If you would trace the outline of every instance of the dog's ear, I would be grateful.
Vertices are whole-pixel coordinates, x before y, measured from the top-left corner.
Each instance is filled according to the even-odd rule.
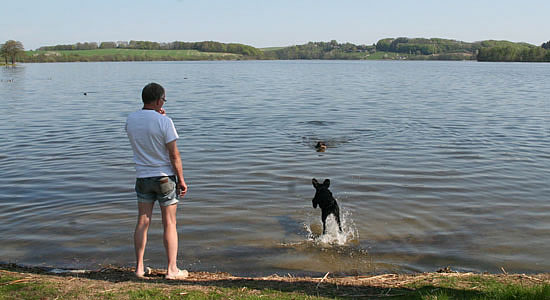
[[[325,179],[325,182],[324,180],[323,184],[327,189],[330,185],[330,179]]]
[[[319,183],[314,177],[312,180],[312,182],[313,186],[317,189],[320,184]]]

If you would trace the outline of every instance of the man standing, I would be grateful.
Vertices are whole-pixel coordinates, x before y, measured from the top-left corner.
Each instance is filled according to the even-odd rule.
[[[134,242],[136,258],[136,276],[144,277],[144,265],[143,260],[147,238],[147,234],[155,201],[158,200],[160,205],[164,230],[163,240],[168,262],[166,279],[182,279],[188,277],[188,272],[177,268],[178,236],[176,226],[176,217],[178,197],[183,197],[187,191],[187,186],[184,180],[180,155],[176,142],[179,137],[172,121],[165,113],[163,106],[166,101],[164,88],[156,83],[150,83],[143,88],[142,93],[143,108],[129,115],[126,122],[126,131],[133,149],[137,180],[135,187],[138,203],[138,218],[134,236]]]

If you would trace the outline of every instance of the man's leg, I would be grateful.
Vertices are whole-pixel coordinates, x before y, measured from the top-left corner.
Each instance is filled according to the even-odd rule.
[[[144,203],[138,202],[138,217],[137,224],[135,230],[134,237],[134,241],[136,260],[136,274],[140,275],[144,274],[144,266],[143,259],[146,245],[147,241],[147,234],[149,226],[151,222],[151,218],[153,210],[154,203]]]
[[[167,276],[172,276],[178,274],[179,271],[177,267],[178,238],[178,235],[176,225],[176,220],[177,204],[173,204],[168,206],[161,206],[162,218],[164,230],[164,244],[166,252],[168,262],[167,271]]]

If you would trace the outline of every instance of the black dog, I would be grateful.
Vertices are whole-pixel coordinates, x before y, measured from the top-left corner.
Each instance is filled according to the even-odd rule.
[[[327,147],[326,143],[322,142],[318,142],[315,147],[317,152],[325,152],[327,148]]]
[[[340,232],[342,232],[341,224],[340,219],[339,207],[330,190],[328,189],[330,185],[330,180],[326,179],[321,185],[314,177],[312,183],[316,190],[315,197],[312,199],[313,207],[316,208],[318,204],[322,211],[323,233],[324,235],[326,231],[326,219],[329,214],[333,214],[337,222]]]

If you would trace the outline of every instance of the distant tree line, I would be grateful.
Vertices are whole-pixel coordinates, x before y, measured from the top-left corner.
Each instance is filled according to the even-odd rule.
[[[9,41],[0,48],[0,55],[5,58],[6,64],[10,59],[14,62],[17,55],[21,61],[30,62],[73,61],[131,61],[154,60],[209,60],[232,59],[366,59],[370,57],[381,59],[442,60],[454,60],[475,59],[482,61],[550,62],[550,41],[543,43],[541,47],[529,44],[490,40],[470,43],[454,40],[435,38],[413,38],[399,37],[382,39],[372,45],[357,45],[350,43],[339,43],[335,40],[328,42],[310,42],[306,44],[274,49],[261,50],[251,46],[234,43],[229,44],[211,41],[195,42],[185,42],[177,41],[169,43],[162,43],[147,41],[126,41],[94,43],[90,42],[42,47],[37,50],[44,50],[49,52],[21,54],[23,47],[15,41]],[[68,51],[63,53],[55,52],[57,50],[95,50],[98,49],[127,49],[150,50],[195,50],[202,53],[185,55],[150,53],[105,53],[101,52],[84,55]]]
[[[161,55],[151,55],[146,53],[126,54],[107,54],[85,55],[81,55],[77,53],[71,54],[65,53],[61,54],[42,52],[44,53],[36,53],[22,57],[22,62],[33,63],[67,62],[112,62],[147,61],[189,61],[212,60],[218,60],[239,59],[241,58],[235,56],[209,55],[175,55],[171,54]]]
[[[44,46],[39,48],[38,50],[46,51],[67,50],[91,50],[98,49],[98,44],[95,42],[90,42],[80,43],[81,42],[74,44],[63,44],[52,46]]]
[[[404,37],[398,38],[387,38],[378,41],[376,45],[376,51],[392,52],[415,55],[436,55],[441,59],[447,59],[460,58],[459,53],[468,53],[479,61],[499,61],[522,62],[550,62],[550,41],[541,45],[540,47],[525,43],[517,43],[506,41],[498,41],[492,40],[470,43],[453,40],[434,38],[430,39],[418,38],[409,39]]]
[[[306,44],[288,47],[276,50],[266,54],[267,58],[278,59],[358,59],[365,58],[365,53],[372,53],[376,51],[375,46],[359,45],[348,43],[339,43],[335,40],[328,42],[310,42]]]
[[[550,50],[540,47],[532,47],[510,46],[497,46],[493,47],[488,47],[480,49],[477,57],[478,61],[493,61],[516,62],[550,62]]]
[[[247,56],[260,56],[264,53],[261,50],[251,46],[235,43],[229,43],[229,44],[212,41],[194,42],[185,42],[177,41],[169,43],[162,43],[147,41],[138,41],[132,40],[128,42],[124,41],[112,42],[102,42],[98,45],[96,42],[89,42],[66,45],[45,46],[38,49],[39,50],[47,51],[66,50],[83,50],[106,49],[116,49],[114,48],[125,49],[154,50],[197,50],[203,52],[228,53],[239,54]]]
[[[525,43],[516,43],[505,41],[485,41],[481,43],[483,47],[479,49],[479,52],[477,56],[478,61],[493,61],[516,62],[550,62],[550,42],[544,43],[539,47]]]
[[[469,43],[460,41],[436,38],[427,39],[423,38],[412,38],[401,37],[397,38],[388,38],[377,41],[376,50],[381,51],[420,55],[427,55],[453,53],[473,53],[481,47],[479,43]]]

